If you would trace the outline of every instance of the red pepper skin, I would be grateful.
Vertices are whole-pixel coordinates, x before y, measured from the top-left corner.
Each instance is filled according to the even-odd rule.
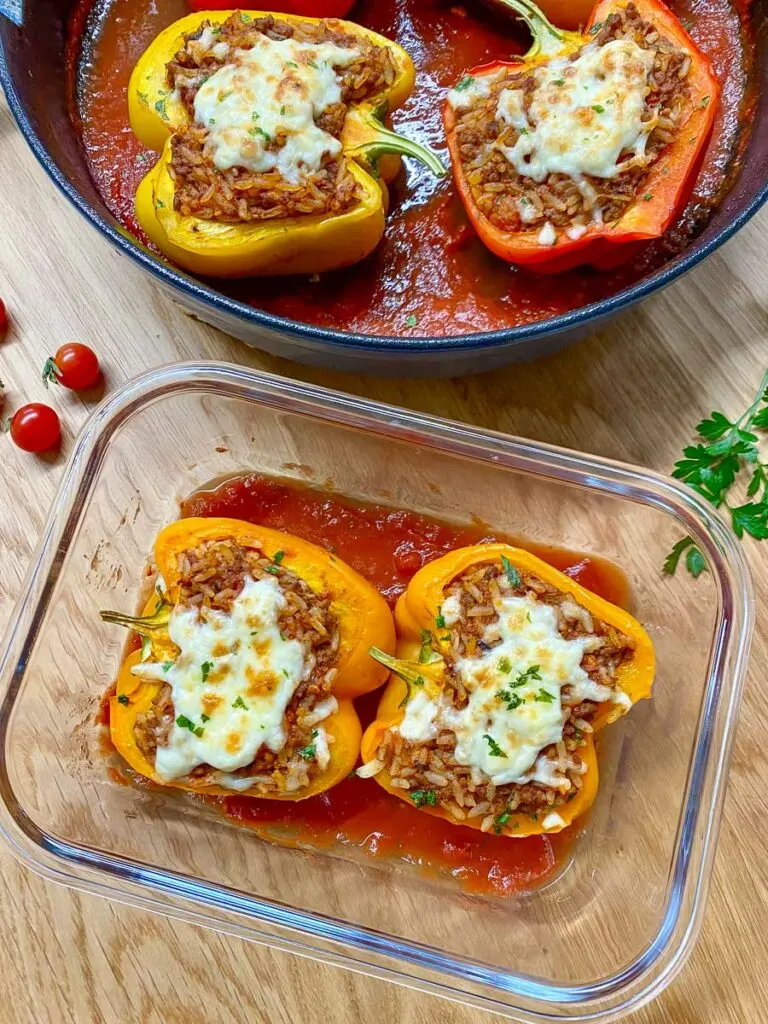
[[[643,193],[613,225],[591,225],[580,239],[570,239],[561,233],[554,245],[542,245],[538,240],[539,229],[507,233],[492,223],[477,207],[460,163],[454,111],[447,100],[442,111],[456,186],[477,234],[488,248],[504,260],[543,273],[559,273],[585,263],[600,269],[610,269],[630,259],[646,243],[662,235],[682,210],[691,194],[706,146],[712,131],[718,107],[720,88],[707,58],[698,48],[672,12],[659,0],[633,0],[642,18],[653,23],[667,37],[692,57],[687,79],[690,91],[689,103],[676,128],[676,139],[650,169]],[[578,46],[590,40],[590,28],[626,4],[615,0],[600,0],[595,7]],[[490,74],[502,67],[520,67],[524,61],[497,62],[480,66],[467,73],[475,77]],[[545,63],[546,58],[536,57],[529,64]]]
[[[354,5],[355,0],[274,0],[269,6],[270,13],[284,13],[308,17],[323,18],[344,18]],[[231,0],[189,0],[189,7],[194,12],[213,10],[230,10],[233,6]]]

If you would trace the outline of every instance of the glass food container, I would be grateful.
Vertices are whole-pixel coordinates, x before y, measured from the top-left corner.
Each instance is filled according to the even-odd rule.
[[[699,930],[711,871],[753,621],[752,586],[740,546],[709,507],[690,490],[645,470],[429,417],[227,365],[199,362],[155,369],[111,394],[88,421],[74,449],[13,619],[0,666],[2,750],[0,828],[18,858],[48,879],[529,1021],[615,1020],[657,995],[686,960]],[[101,695],[115,677],[124,648],[124,634],[99,620],[99,608],[136,608],[142,572],[159,528],[178,516],[178,501],[203,484],[244,470],[316,483],[353,498],[369,499],[462,523],[479,517],[497,531],[606,557],[624,568],[633,591],[635,613],[651,634],[659,660],[654,696],[600,736],[601,789],[564,871],[536,892],[509,898],[475,896],[413,870],[343,850],[320,854],[270,844],[182,794],[138,790],[112,780],[94,719]],[[694,538],[711,568],[695,582],[683,571],[664,579],[659,570],[671,545],[686,533]]]

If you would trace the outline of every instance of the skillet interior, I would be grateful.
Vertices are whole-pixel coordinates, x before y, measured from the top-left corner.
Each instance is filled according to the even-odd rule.
[[[732,187],[702,233],[687,250],[653,274],[605,300],[548,320],[497,331],[453,337],[408,338],[351,334],[316,327],[276,317],[226,297],[185,274],[158,261],[131,239],[105,206],[90,177],[68,109],[63,32],[73,4],[68,0],[25,0],[24,23],[20,28],[0,16],[0,78],[12,111],[35,154],[63,192],[104,235],[152,273],[177,301],[201,318],[255,346],[298,360],[365,373],[396,375],[450,375],[487,369],[515,360],[536,357],[572,341],[678,277],[721,244],[745,223],[768,197],[768,29],[765,16],[768,0],[760,0],[751,8],[755,24],[755,84],[758,94],[752,133]]]

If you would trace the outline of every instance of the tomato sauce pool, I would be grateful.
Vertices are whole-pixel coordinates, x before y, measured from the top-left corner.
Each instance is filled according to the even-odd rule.
[[[515,326],[557,315],[611,295],[657,268],[683,248],[704,223],[725,187],[748,122],[750,49],[738,0],[672,0],[671,6],[703,51],[709,55],[723,90],[721,108],[691,203],[667,235],[620,269],[605,274],[585,267],[554,278],[515,269],[492,255],[474,235],[449,178],[438,180],[410,161],[393,187],[386,236],[374,254],[352,268],[323,275],[319,279],[285,278],[213,283],[223,293],[278,315],[325,327],[376,334],[415,335],[455,335]],[[146,243],[132,212],[135,188],[156,158],[133,137],[128,121],[126,91],[134,63],[160,30],[189,11],[183,0],[80,0],[70,24],[68,48],[74,111],[94,182],[108,207],[129,231]],[[394,118],[396,129],[445,153],[440,108],[446,89],[473,66],[519,53],[527,46],[524,33],[511,18],[503,18],[485,9],[479,0],[466,0],[465,6],[445,0],[359,0],[348,17],[395,40],[407,49],[419,70],[414,94]]]
[[[512,839],[483,833],[431,817],[385,792],[374,780],[352,777],[321,795],[294,804],[239,796],[201,798],[237,823],[249,827],[270,841],[311,850],[345,850],[358,856],[412,865],[427,875],[446,879],[474,893],[504,896],[536,888],[564,866],[579,826],[557,835]],[[457,547],[492,537],[483,525],[455,526],[411,512],[358,502],[277,479],[248,474],[193,495],[182,504],[182,516],[230,516],[298,535],[335,553],[376,585],[392,606],[415,572],[426,562]],[[530,550],[608,600],[626,606],[629,597],[625,578],[615,566],[605,560],[525,543]],[[374,692],[354,702],[364,728],[374,718],[379,695]]]

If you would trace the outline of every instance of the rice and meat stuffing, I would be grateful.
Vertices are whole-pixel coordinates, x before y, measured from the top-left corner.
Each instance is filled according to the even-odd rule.
[[[175,208],[181,215],[238,223],[307,215],[343,213],[357,201],[357,186],[342,155],[341,134],[349,107],[385,90],[393,83],[396,71],[389,48],[345,32],[332,22],[290,23],[270,16],[254,19],[237,11],[219,26],[206,22],[186,40],[166,69],[170,91],[179,96],[189,116],[189,125],[173,135],[171,171],[175,184]]]
[[[634,653],[631,639],[594,617],[571,597],[531,574],[513,572],[512,579],[499,563],[487,563],[469,569],[445,590],[436,633],[450,647],[440,646],[447,663],[445,682],[437,693],[427,680],[411,688],[403,722],[386,732],[368,775],[386,767],[395,786],[407,791],[417,806],[440,806],[458,820],[482,817],[482,830],[499,829],[514,812],[547,817],[581,790],[585,765],[578,754],[601,702],[627,703],[628,699],[616,686],[617,670]],[[425,634],[421,660],[429,660],[430,634]]]
[[[158,769],[165,756],[179,769],[167,773],[258,795],[294,791],[307,784],[327,765],[329,737],[320,723],[338,707],[332,691],[339,646],[339,625],[330,608],[330,595],[315,593],[299,576],[255,547],[242,547],[230,539],[206,542],[179,557],[179,599],[170,618],[169,635],[179,647],[177,660],[160,665],[154,661],[135,667],[134,673],[164,682],[150,709],[138,715],[133,737],[142,752]],[[256,755],[250,759],[239,752],[246,749],[249,728],[266,730],[256,740]],[[202,760],[205,742],[225,760],[217,769]],[[195,710],[181,716],[179,701],[193,701]],[[285,707],[270,708],[270,700],[280,698]],[[171,748],[181,743],[181,762]],[[200,745],[197,752],[187,749],[197,741]]]

